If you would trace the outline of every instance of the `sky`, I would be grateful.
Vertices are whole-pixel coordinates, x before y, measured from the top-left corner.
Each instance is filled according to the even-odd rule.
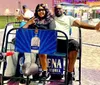
[[[52,4],[52,0],[2,0],[0,2],[0,15],[3,14],[5,14],[5,10],[8,9],[9,9],[11,14],[15,12],[15,10],[19,7],[18,2],[20,1],[22,6],[23,4],[24,6],[24,4],[28,6],[28,8],[31,8],[29,9],[34,10],[37,4],[40,3],[47,3],[51,9],[53,2]]]

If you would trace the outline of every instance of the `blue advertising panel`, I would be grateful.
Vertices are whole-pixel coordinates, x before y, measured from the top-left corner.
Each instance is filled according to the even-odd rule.
[[[42,54],[51,54],[55,52],[56,52],[57,40],[57,32],[53,30],[40,30],[36,29],[38,30],[28,29],[21,28],[17,30],[16,34],[15,47],[15,51],[24,53],[25,52],[31,53],[32,52]]]
[[[63,58],[60,56],[54,56],[48,55],[47,59],[48,67],[48,71],[53,74],[63,74],[64,70],[64,58]],[[39,68],[39,72],[43,71],[42,70],[39,58],[37,58],[37,62],[36,62]]]
[[[60,56],[48,56],[48,65],[49,67],[48,71],[53,74],[63,74],[64,68],[64,59]]]

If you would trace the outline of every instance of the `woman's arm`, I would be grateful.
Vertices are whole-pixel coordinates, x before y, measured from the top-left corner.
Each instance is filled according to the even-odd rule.
[[[52,20],[49,24],[49,29],[54,29],[56,27],[55,22],[55,20]]]
[[[35,19],[34,21],[35,18],[34,17],[28,21],[23,27],[24,28],[28,28],[30,26],[28,25],[35,24]]]

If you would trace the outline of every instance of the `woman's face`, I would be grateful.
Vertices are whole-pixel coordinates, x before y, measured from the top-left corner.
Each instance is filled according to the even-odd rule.
[[[46,12],[44,8],[40,6],[38,10],[38,16],[41,18],[45,16]]]

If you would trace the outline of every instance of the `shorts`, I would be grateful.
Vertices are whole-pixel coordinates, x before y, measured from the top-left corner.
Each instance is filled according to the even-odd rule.
[[[79,43],[75,40],[73,39],[69,39],[68,42],[68,47],[66,46],[66,40],[64,40],[58,39],[57,42],[57,52],[66,53],[66,49],[68,48],[68,52],[68,53],[72,51],[78,51],[79,47]]]

